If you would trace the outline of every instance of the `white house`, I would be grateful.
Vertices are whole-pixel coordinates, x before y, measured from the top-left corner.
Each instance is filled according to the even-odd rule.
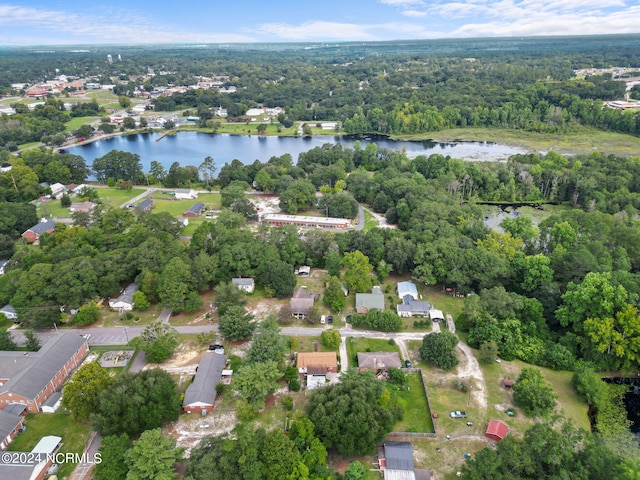
[[[18,315],[14,307],[9,304],[6,305],[0,309],[0,314],[2,314],[7,318],[5,319],[15,321],[18,319]]]
[[[194,199],[198,197],[198,192],[192,189],[176,189],[174,193],[174,198],[177,200]]]
[[[410,295],[414,300],[418,300],[418,293],[416,285],[411,282],[407,281],[397,283],[398,297],[402,300],[404,300],[405,296]]]
[[[255,288],[255,282],[253,278],[233,278],[231,283],[238,288],[248,293],[252,293]]]
[[[134,305],[133,298],[134,293],[139,289],[135,283],[131,283],[130,285],[126,287],[119,297],[109,300],[109,307],[115,310],[121,311],[131,311]]]
[[[61,196],[68,190],[66,186],[60,183],[55,183],[51,185],[50,184],[51,196],[53,198],[57,198]]]

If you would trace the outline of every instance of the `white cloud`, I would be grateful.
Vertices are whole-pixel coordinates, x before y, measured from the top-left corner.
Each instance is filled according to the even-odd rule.
[[[402,15],[409,17],[416,18],[424,17],[428,15],[428,12],[424,11],[414,10],[403,10],[405,11],[401,11]]]
[[[153,24],[143,16],[116,10],[106,11],[103,17],[94,15],[86,16],[64,11],[30,8],[11,5],[0,5],[0,24],[12,27],[21,27],[18,35],[0,29],[0,43],[17,44],[51,43],[51,40],[42,42],[33,42],[34,34],[28,30],[33,28],[50,30],[56,34],[56,43],[66,44],[88,42],[125,43],[186,42],[244,42],[255,41],[255,37],[231,33],[205,34],[179,31],[170,26]],[[46,36],[39,32],[38,36]]]
[[[379,0],[379,3],[392,6],[403,7],[407,7],[417,5],[424,5],[424,4],[423,0]]]

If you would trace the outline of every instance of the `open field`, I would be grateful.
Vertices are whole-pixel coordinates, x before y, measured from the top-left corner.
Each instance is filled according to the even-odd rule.
[[[194,204],[199,202],[204,203],[206,208],[218,210],[221,208],[221,195],[216,193],[199,194],[197,198],[192,200],[177,200],[168,192],[154,192],[151,198],[154,200],[155,207],[153,213],[167,212],[176,217],[183,217],[184,212],[190,208]],[[190,222],[198,220],[207,220],[203,217],[189,219]]]
[[[637,155],[640,150],[640,138],[634,136],[602,131],[586,127],[575,126],[575,131],[564,135],[556,134],[544,134],[517,130],[493,128],[466,128],[447,130],[412,136],[397,137],[403,140],[431,140],[441,142],[468,141],[485,141],[521,147],[533,151],[548,151],[552,150],[564,154],[587,154],[593,151],[601,151],[607,154],[613,154],[623,156]]]
[[[388,383],[387,389],[392,390],[398,398],[398,402],[404,411],[404,415],[403,419],[395,424],[393,431],[398,432],[410,432],[431,433],[435,433],[433,422],[424,391],[422,380],[420,373],[411,373],[407,375],[408,379],[408,383],[404,390],[400,390],[395,386]]]
[[[90,429],[89,425],[75,420],[69,413],[56,413],[48,414],[40,413],[27,415],[24,424],[27,428],[26,431],[18,435],[8,447],[8,451],[25,451],[30,452],[42,437],[49,435],[58,436],[62,438],[62,445],[58,453],[65,453],[82,454]],[[60,465],[60,469],[58,473],[58,478],[68,478],[76,464],[70,463],[65,463]]]
[[[72,118],[67,122],[65,124],[65,132],[70,132],[75,130],[82,126],[100,118],[96,116],[90,116],[88,117],[76,117]]]
[[[114,188],[101,188],[97,189],[99,198],[106,206],[118,207],[133,198],[145,192],[145,189],[134,188],[130,190]]]

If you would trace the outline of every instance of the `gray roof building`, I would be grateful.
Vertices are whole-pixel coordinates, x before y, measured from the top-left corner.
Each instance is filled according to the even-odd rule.
[[[357,355],[358,365],[361,369],[384,370],[391,368],[401,368],[402,366],[398,352],[381,352],[358,352]]]
[[[222,372],[226,363],[227,356],[215,353],[210,353],[204,355],[199,364],[194,380],[188,387],[185,393],[183,404],[183,408],[188,411],[190,408],[204,410],[210,408],[212,409],[216,398],[216,386],[222,378]]]
[[[356,293],[356,302],[355,304],[357,313],[366,313],[372,309],[384,310],[385,306],[384,295],[380,287],[375,285],[372,289],[371,293]]]
[[[403,303],[396,306],[397,314],[402,317],[421,316],[427,316],[431,308],[430,303],[423,301],[415,301],[411,295],[408,294],[403,297]]]
[[[0,447],[3,443],[8,437],[15,435],[16,431],[20,426],[22,424],[23,418],[22,416],[7,412],[5,408],[5,410],[0,410]]]
[[[109,307],[113,309],[130,310],[133,308],[133,296],[138,289],[137,284],[131,283],[124,289],[120,296],[114,299],[109,299]]]
[[[302,288],[297,288],[294,292],[292,297],[289,303],[291,312],[293,316],[304,316],[308,314],[313,307],[315,299],[315,296],[306,289]]]
[[[407,281],[399,282],[397,285],[398,294],[399,298],[404,299],[406,295],[410,295],[414,300],[418,300],[418,293],[416,285],[414,283]]]
[[[35,357],[35,361],[29,366],[21,371],[0,387],[0,395],[7,392],[20,395],[33,400],[69,361],[72,356],[79,350],[87,340],[74,332],[65,332],[48,340],[38,352],[29,353],[29,356]]]
[[[28,229],[29,232],[29,230],[37,234],[38,235],[40,235],[54,228],[55,228],[55,222],[51,220],[46,220],[48,221],[40,222]]]
[[[10,320],[14,320],[18,318],[17,312],[13,306],[9,304],[6,305],[0,309],[0,314],[4,314],[5,317]]]
[[[184,212],[186,216],[187,214],[196,215],[196,216],[201,214],[205,207],[204,203],[200,202],[197,202]]]
[[[147,211],[151,209],[154,205],[153,200],[149,199],[145,199],[136,205],[135,209],[142,211]]]
[[[231,282],[232,282],[233,285],[238,286],[254,286],[255,282],[253,278],[232,278]]]

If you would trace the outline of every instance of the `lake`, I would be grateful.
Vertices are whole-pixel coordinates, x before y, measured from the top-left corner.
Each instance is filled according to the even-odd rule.
[[[88,165],[92,165],[94,159],[103,156],[113,150],[131,152],[139,155],[145,172],[149,170],[150,162],[156,160],[167,169],[176,161],[183,165],[200,165],[206,156],[212,156],[219,167],[236,159],[247,165],[259,160],[264,163],[272,157],[290,153],[296,162],[299,154],[326,144],[339,144],[351,149],[357,140],[364,146],[370,143],[375,143],[381,148],[396,150],[403,149],[410,158],[420,155],[430,155],[436,153],[471,161],[506,161],[509,156],[520,153],[528,153],[524,149],[485,142],[441,143],[426,141],[393,141],[384,137],[368,138],[359,138],[351,136],[284,137],[247,135],[213,134],[194,132],[179,132],[175,135],[169,135],[156,142],[159,133],[118,136],[96,141],[89,144],[65,148],[65,152],[81,155]]]

